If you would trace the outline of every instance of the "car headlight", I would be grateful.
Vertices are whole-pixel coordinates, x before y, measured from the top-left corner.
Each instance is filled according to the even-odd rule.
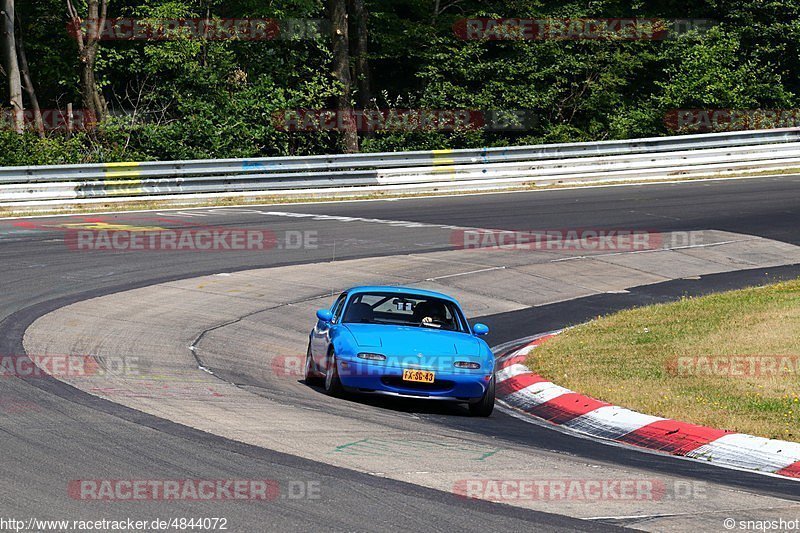
[[[376,361],[386,361],[386,356],[376,353],[363,352],[358,354],[357,357],[362,359]]]
[[[459,361],[454,362],[454,366],[458,368],[469,369],[478,369],[480,368],[480,364],[475,362]]]

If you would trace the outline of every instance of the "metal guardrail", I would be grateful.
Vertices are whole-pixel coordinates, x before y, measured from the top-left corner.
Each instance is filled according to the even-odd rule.
[[[800,129],[785,129],[693,135],[587,143],[571,143],[471,150],[453,150],[272,158],[114,163],[99,164],[17,167],[0,167],[0,205],[27,205],[80,202],[95,199],[117,200],[248,195],[288,196],[302,194],[373,194],[377,191],[472,190],[513,186],[528,182],[539,184],[573,181],[604,181],[699,176],[758,170],[800,167]]]

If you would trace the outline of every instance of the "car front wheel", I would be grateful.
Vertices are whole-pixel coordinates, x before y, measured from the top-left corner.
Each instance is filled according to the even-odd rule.
[[[472,416],[481,417],[489,417],[493,411],[495,402],[495,377],[493,376],[482,398],[477,402],[469,404],[469,411]]]
[[[343,388],[338,371],[338,367],[335,354],[331,352],[328,357],[326,366],[325,385],[324,385],[326,393],[332,396],[338,396],[342,394]]]
[[[319,375],[317,372],[316,366],[313,360],[310,342],[309,344],[305,363],[304,372],[304,380],[306,384],[318,384],[320,381]]]

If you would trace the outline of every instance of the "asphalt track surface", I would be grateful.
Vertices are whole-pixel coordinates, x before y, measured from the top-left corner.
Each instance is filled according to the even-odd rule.
[[[463,500],[450,494],[375,477],[229,441],[180,426],[84,394],[60,382],[39,379],[26,382],[11,378],[0,380],[0,401],[19,408],[0,412],[3,458],[0,462],[0,516],[52,518],[226,516],[233,531],[330,529],[347,530],[399,529],[434,530],[610,529],[613,525],[572,519],[484,502]],[[418,244],[393,231],[393,226],[333,224],[307,218],[268,218],[243,210],[183,212],[188,215],[120,214],[118,220],[159,220],[161,225],[188,225],[319,232],[319,249],[276,250],[271,253],[75,253],[63,245],[63,228],[41,228],[86,217],[35,219],[38,228],[21,228],[0,220],[0,253],[3,295],[0,301],[0,354],[21,353],[21,334],[37,317],[75,301],[165,281],[238,270],[349,258],[381,256],[446,249],[442,243]],[[667,231],[718,229],[800,244],[800,177],[595,188],[408,200],[271,206],[269,210],[514,230],[603,227]],[[326,489],[319,502],[281,500],[268,505],[249,503],[148,502],[146,511],[137,503],[89,504],[68,498],[65,479],[144,478],[250,479],[255,475],[278,480],[319,480]],[[449,425],[538,448],[721,483],[799,501],[797,483],[621,448],[601,446],[497,413],[487,421],[426,413],[429,423]],[[800,268],[785,267],[766,271],[744,271],[639,288],[627,294],[598,296],[483,318],[493,329],[492,344],[570,324],[623,307],[798,276]]]

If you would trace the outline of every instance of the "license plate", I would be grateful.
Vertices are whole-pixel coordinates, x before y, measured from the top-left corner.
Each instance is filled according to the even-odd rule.
[[[403,380],[407,381],[429,383],[433,383],[435,378],[435,373],[430,371],[418,370],[406,369],[403,373]]]

